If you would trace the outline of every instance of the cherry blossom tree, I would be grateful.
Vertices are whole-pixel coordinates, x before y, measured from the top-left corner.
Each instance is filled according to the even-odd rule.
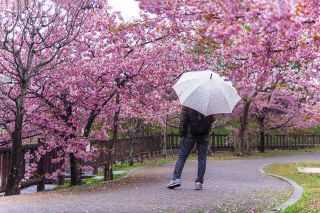
[[[33,132],[30,127],[25,127],[29,119],[30,112],[36,111],[37,107],[31,104],[30,90],[35,90],[34,79],[45,71],[52,70],[64,60],[61,57],[64,49],[76,38],[85,17],[83,8],[86,3],[85,1],[80,1],[75,4],[69,5],[68,10],[62,8],[57,4],[45,5],[43,1],[30,1],[28,7],[20,8],[20,10],[12,10],[1,13],[0,34],[1,45],[0,46],[0,55],[1,59],[0,70],[1,77],[0,94],[1,105],[3,113],[1,113],[1,126],[5,128],[12,142],[11,165],[7,182],[6,195],[10,195],[19,193],[19,186],[22,175],[20,174],[22,138],[26,132]]]
[[[182,73],[193,70],[213,69],[233,81],[242,98],[233,115],[240,120],[241,126],[238,132],[242,147],[238,154],[243,154],[243,146],[249,118],[253,116],[260,125],[261,135],[266,129],[290,127],[300,121],[301,125],[315,125],[316,119],[309,121],[316,108],[318,81],[318,70],[319,23],[317,10],[308,5],[317,5],[317,1],[309,0],[310,4],[298,1],[263,0],[259,1],[243,0],[214,1],[160,0],[140,0],[140,7],[147,12],[156,13],[157,18],[143,13],[141,19],[125,22],[119,13],[111,13],[105,1],[67,1],[57,0],[53,3],[33,0],[28,6],[8,11],[0,24],[0,104],[2,108],[0,112],[0,124],[9,133],[1,137],[0,143],[11,145],[13,155],[6,195],[19,193],[20,171],[21,159],[20,155],[23,138],[41,134],[44,138],[39,146],[30,174],[34,171],[42,156],[56,150],[58,155],[51,162],[59,164],[60,168],[48,176],[61,178],[70,164],[71,185],[80,185],[79,172],[89,168],[84,163],[95,159],[98,150],[88,148],[91,139],[111,139],[112,146],[117,142],[118,132],[126,133],[125,124],[128,120],[136,120],[139,125],[150,124],[166,125],[167,115],[176,113],[179,108],[176,100],[169,98],[173,84]],[[112,167],[108,176],[112,177]],[[109,161],[112,166],[112,155]]]
[[[292,130],[300,128],[309,128],[317,124],[316,120],[314,119],[316,110],[319,107],[315,98],[316,86],[309,83],[307,88],[301,85],[293,84],[293,82],[287,83],[283,82],[279,84],[273,91],[266,94],[262,93],[256,98],[252,104],[250,111],[250,115],[258,125],[260,137],[260,147],[259,145],[260,152],[264,152],[265,136],[268,132],[279,129],[284,132],[292,131]]]
[[[251,104],[261,94],[267,95],[275,89],[286,77],[295,78],[296,73],[289,68],[294,64],[308,64],[317,58],[317,45],[314,45],[317,39],[315,20],[314,15],[318,13],[309,7],[305,8],[306,4],[299,4],[293,1],[231,1],[162,1],[140,0],[140,7],[149,12],[154,13],[167,20],[179,31],[184,31],[187,37],[192,37],[192,42],[200,43],[205,47],[213,65],[222,74],[232,80],[240,93],[242,100],[239,106],[242,112],[238,115],[241,125],[238,136],[241,142],[240,156],[243,152],[244,136],[247,127]],[[312,74],[305,73],[302,79],[310,78]],[[313,19],[303,13],[313,14]]]
[[[194,57],[182,47],[170,36],[171,30],[157,21],[146,16],[144,20],[138,20],[134,22],[125,23],[119,15],[99,8],[86,14],[89,21],[85,22],[80,34],[73,46],[69,46],[64,55],[65,62],[56,68],[56,72],[47,72],[38,78],[38,89],[34,95],[41,101],[37,104],[43,106],[39,112],[34,118],[34,123],[39,125],[46,134],[46,146],[42,150],[42,154],[58,148],[62,151],[55,161],[63,164],[62,169],[54,175],[62,174],[67,164],[65,153],[69,156],[71,171],[71,184],[75,185],[81,183],[76,175],[81,164],[76,161],[81,160],[87,161],[93,157],[90,152],[85,152],[91,138],[98,137],[108,139],[108,133],[113,132],[111,141],[116,141],[118,127],[119,113],[141,114],[149,108],[158,109],[161,104],[161,91],[165,91],[175,78],[187,70],[202,66],[193,64]],[[136,107],[142,104],[144,108]],[[93,127],[99,125],[98,130]]]

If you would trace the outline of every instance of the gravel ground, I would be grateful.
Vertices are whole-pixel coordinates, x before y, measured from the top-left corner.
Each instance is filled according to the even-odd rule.
[[[169,181],[173,170],[174,164],[168,164],[156,167],[145,167],[134,172],[132,177],[117,182],[98,185],[100,187],[81,187],[75,190],[64,190],[26,195],[3,197],[0,198],[0,213],[28,212],[45,213],[75,212],[79,213],[84,212],[138,212],[223,212],[259,212],[260,210],[276,203],[291,193],[291,189],[287,183],[271,177],[260,174],[257,169],[261,166],[267,163],[278,162],[292,162],[313,161],[320,160],[320,153],[309,154],[272,158],[245,160],[221,161],[208,161],[204,186],[204,190],[200,191],[194,190],[194,179],[196,175],[197,161],[188,161],[183,172],[182,181],[182,186],[174,190],[170,190],[165,188]]]

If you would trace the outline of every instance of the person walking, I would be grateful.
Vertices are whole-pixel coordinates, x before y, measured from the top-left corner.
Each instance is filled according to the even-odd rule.
[[[180,117],[179,134],[181,142],[181,145],[178,158],[175,167],[172,179],[166,188],[173,189],[181,186],[181,174],[185,163],[190,153],[193,149],[194,145],[197,144],[198,158],[198,168],[197,177],[195,181],[195,190],[201,190],[204,179],[205,169],[206,171],[206,165],[207,151],[209,143],[209,135],[212,124],[214,120],[213,115],[205,116],[199,112],[190,108],[183,106]]]

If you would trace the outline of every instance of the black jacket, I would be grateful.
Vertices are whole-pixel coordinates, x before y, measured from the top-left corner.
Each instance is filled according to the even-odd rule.
[[[188,107],[183,106],[182,109],[180,116],[179,134],[179,137],[187,137],[185,136],[191,137],[190,121],[190,117],[196,115],[194,114],[198,115],[200,113]],[[210,119],[210,124],[212,125],[213,121],[214,123],[214,119],[213,115],[211,115],[207,117],[211,118]]]

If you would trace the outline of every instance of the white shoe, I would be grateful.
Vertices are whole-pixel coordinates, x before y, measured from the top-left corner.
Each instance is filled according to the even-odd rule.
[[[174,179],[176,180],[171,180],[168,186],[167,187],[167,188],[172,189],[177,188],[175,187],[180,187],[181,185],[181,180],[179,179]]]
[[[195,190],[202,190],[203,188],[202,187],[202,183],[200,182],[196,182],[195,185]]]

